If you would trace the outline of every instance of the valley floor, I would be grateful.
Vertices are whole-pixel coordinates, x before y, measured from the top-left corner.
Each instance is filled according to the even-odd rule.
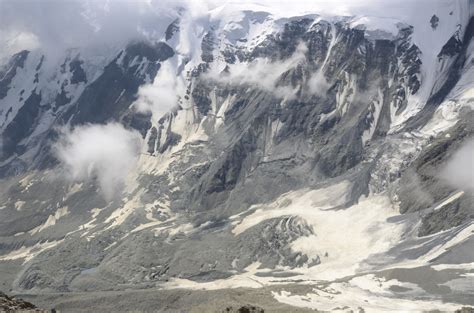
[[[23,299],[33,302],[39,307],[46,308],[54,308],[62,312],[236,312],[241,307],[247,305],[261,308],[266,312],[318,312],[312,309],[295,307],[279,302],[273,297],[272,292],[286,290],[303,293],[311,291],[311,287],[291,285],[291,286],[266,287],[256,289],[244,288],[213,290],[196,290],[178,289],[168,290],[152,289],[144,290],[110,291],[75,293],[64,293],[29,295],[18,295]]]
[[[302,282],[262,286],[261,288],[244,288],[200,289],[196,288],[188,289],[162,289],[156,288],[136,290],[56,293],[30,294],[21,294],[16,296],[45,309],[56,309],[62,312],[236,312],[243,306],[260,308],[267,312],[384,312],[456,312],[463,307],[474,309],[473,280],[467,279],[463,281],[464,292],[457,292],[455,286],[450,282],[461,281],[452,279],[460,274],[453,269],[436,272],[430,266],[411,269],[391,269],[375,273],[348,277],[331,282]],[[466,273],[459,276],[467,278],[473,274]]]

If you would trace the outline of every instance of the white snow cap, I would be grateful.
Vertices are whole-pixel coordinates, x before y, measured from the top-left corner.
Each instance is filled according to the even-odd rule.
[[[159,40],[170,22],[178,16],[178,11],[183,9],[188,12],[187,17],[195,20],[212,15],[222,18],[227,15],[227,20],[237,18],[236,12],[248,10],[269,12],[275,18],[316,14],[324,16],[356,16],[355,24],[362,23],[370,29],[379,27],[394,32],[394,22],[399,21],[422,28],[423,36],[431,37],[430,18],[436,14],[439,18],[440,28],[452,30],[451,25],[465,24],[472,12],[472,0],[333,0],[295,0],[291,1],[259,0],[243,0],[239,1],[211,0],[200,1],[188,0],[140,0],[136,1],[80,0],[61,1],[57,0],[34,1],[0,0],[0,60],[23,49],[34,49],[41,48],[49,53],[70,47],[110,44],[121,44],[132,38],[144,38]]]

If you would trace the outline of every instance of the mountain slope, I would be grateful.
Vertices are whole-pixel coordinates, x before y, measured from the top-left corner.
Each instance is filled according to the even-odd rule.
[[[181,10],[157,43],[136,41],[103,57],[93,57],[80,50],[68,50],[60,63],[53,67],[39,51],[24,51],[12,57],[0,73],[1,188],[0,195],[0,267],[9,273],[2,281],[3,287],[26,293],[71,292],[158,287],[162,288],[219,289],[301,283],[315,287],[304,295],[280,289],[271,295],[281,303],[324,310],[345,307],[379,311],[393,309],[454,310],[462,304],[474,305],[469,280],[472,275],[473,187],[441,174],[459,150],[472,140],[473,110],[474,20],[469,15],[469,1],[452,1],[422,14],[431,17],[412,25],[400,19],[365,16],[346,17],[311,14],[283,18],[274,13],[224,6],[212,11],[190,31],[188,14]],[[78,169],[61,158],[61,138],[82,129],[91,129],[91,124],[121,125],[139,138],[140,151],[130,173],[124,168],[113,194],[104,192],[103,167],[127,155],[90,161],[86,177],[70,175]]]

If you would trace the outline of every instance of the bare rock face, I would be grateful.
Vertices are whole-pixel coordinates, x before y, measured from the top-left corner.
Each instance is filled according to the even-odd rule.
[[[109,291],[157,287],[165,289],[183,281],[192,286],[230,281],[238,275],[251,276],[250,280],[295,283],[320,280],[304,276],[338,264],[339,260],[351,259],[346,273],[361,269],[370,274],[399,263],[420,261],[420,267],[441,265],[442,285],[450,278],[451,302],[468,296],[462,289],[465,272],[451,273],[443,259],[455,260],[453,268],[473,262],[473,236],[467,238],[473,219],[474,194],[462,191],[444,181],[438,174],[459,148],[474,136],[472,98],[474,20],[439,42],[439,51],[430,51],[434,69],[427,71],[426,47],[412,38],[422,37],[413,26],[398,22],[393,33],[372,30],[345,18],[329,19],[313,15],[274,20],[269,13],[244,11],[236,22],[203,26],[201,37],[193,41],[197,52],[184,56],[177,42],[185,37],[180,18],[169,25],[162,42],[133,42],[107,56],[99,65],[80,55],[67,55],[50,76],[44,74],[43,56],[34,51],[18,53],[0,72],[0,272],[10,272],[8,280],[0,275],[0,281],[19,293]],[[135,170],[122,196],[105,201],[94,177],[78,181],[67,180],[54,150],[59,137],[58,129],[114,122],[141,135],[142,145]],[[175,82],[175,107],[164,113],[138,112],[134,105],[143,88],[153,86],[169,69]],[[445,27],[445,17],[430,14],[422,21],[428,33],[435,36]],[[224,312],[264,312],[261,307],[224,302]],[[32,304],[1,295],[5,306]],[[365,244],[369,239],[378,242],[387,237],[383,244]],[[352,246],[367,247],[355,253]],[[446,300],[433,292],[435,300]]]
[[[439,23],[439,17],[437,15],[433,15],[430,20],[430,23],[433,30],[434,30],[438,27]]]
[[[265,312],[264,309],[263,309],[259,307],[248,304],[238,307],[228,307],[224,310],[221,312],[226,313],[263,313]]]
[[[0,292],[0,312],[43,312],[43,311],[36,308],[36,306],[31,303],[28,302],[21,299],[16,299],[18,298],[8,296],[2,292]]]
[[[455,313],[474,313],[474,308],[470,307],[462,307],[462,308],[455,311]]]

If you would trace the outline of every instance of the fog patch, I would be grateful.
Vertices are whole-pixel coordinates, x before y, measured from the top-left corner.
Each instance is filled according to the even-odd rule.
[[[327,80],[322,70],[320,70],[313,74],[310,78],[307,83],[307,89],[310,94],[317,95],[325,95],[329,89],[330,88],[330,84]]]
[[[74,181],[82,181],[97,180],[101,191],[107,200],[112,199],[115,195],[120,193],[123,189],[127,175],[134,169],[139,155],[141,138],[138,132],[126,129],[121,124],[115,123],[111,123],[104,125],[87,125],[75,127],[74,129],[64,129],[60,130],[60,139],[54,146],[56,154],[68,174],[68,178]]]
[[[470,139],[470,140],[463,144],[460,149],[456,151],[448,162],[442,170],[440,174],[442,178],[455,188],[466,191],[474,192],[474,139]]]
[[[247,63],[242,63],[228,64],[225,72],[220,72],[218,68],[213,68],[203,77],[221,83],[233,85],[246,85],[253,86],[272,93],[277,97],[281,98],[292,99],[296,97],[296,89],[289,85],[278,84],[279,80],[285,72],[295,67],[306,60],[305,54],[308,49],[304,43],[300,43],[292,56],[287,59],[283,60],[274,61],[267,58],[258,58]]]
[[[224,83],[234,85],[245,85],[254,86],[266,91],[273,93],[276,97],[291,100],[296,98],[299,87],[286,84],[280,80],[287,71],[294,69],[298,66],[306,62],[306,54],[308,49],[305,43],[300,42],[292,56],[286,59],[274,61],[267,58],[258,58],[246,63],[242,63],[228,64],[224,72],[219,72],[217,68],[212,68],[204,77],[220,83]],[[301,87],[306,94],[324,96],[331,86],[321,69],[311,74],[309,78]]]
[[[22,50],[32,50],[39,49],[48,57],[46,61],[55,63],[69,48],[95,49],[105,47],[113,49],[118,46],[122,46],[132,40],[148,40],[155,41],[162,37],[167,26],[177,17],[176,6],[172,1],[157,1],[139,0],[135,1],[81,0],[18,1],[14,0],[0,0],[0,60],[5,59]]]
[[[183,91],[183,82],[178,77],[176,71],[171,62],[163,62],[154,80],[151,84],[147,84],[140,87],[138,93],[138,99],[133,103],[133,107],[138,111],[144,113],[152,113],[154,121],[158,119],[177,105],[178,97]]]

